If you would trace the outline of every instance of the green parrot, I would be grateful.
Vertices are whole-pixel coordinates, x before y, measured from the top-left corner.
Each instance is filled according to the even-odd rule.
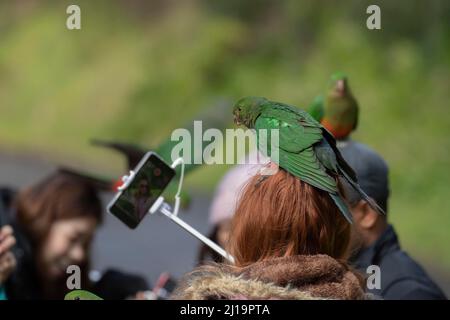
[[[258,149],[265,155],[270,157],[270,150],[275,147],[279,150],[278,166],[307,183],[328,193],[347,220],[352,224],[352,216],[347,206],[340,195],[336,181],[337,177],[345,179],[372,207],[380,213],[385,213],[373,200],[368,197],[358,184],[356,176],[353,170],[343,158],[337,148],[335,139],[328,131],[307,112],[296,107],[259,97],[248,97],[238,100],[233,109],[234,120],[237,125],[242,124],[248,128],[256,130]],[[276,146],[269,145],[273,142],[270,136],[271,129],[278,129],[279,138]],[[260,134],[259,129],[266,129],[267,135]],[[267,148],[260,148],[267,145]]]
[[[336,139],[341,140],[345,139],[357,128],[358,120],[358,115],[359,109],[358,104],[351,91],[348,82],[348,78],[344,73],[338,72],[332,75],[330,79],[328,88],[325,96],[321,95],[315,98],[309,107],[308,112],[330,132],[331,132]]]
[[[103,300],[103,299],[92,293],[88,291],[84,290],[73,290],[65,295],[64,300]]]

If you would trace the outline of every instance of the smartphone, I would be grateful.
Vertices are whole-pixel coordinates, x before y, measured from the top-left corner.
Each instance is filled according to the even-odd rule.
[[[125,180],[119,191],[111,201],[107,208],[109,212],[118,218],[129,227],[133,229],[137,227],[154,203],[159,197],[175,175],[175,170],[167,164],[156,154],[152,152],[147,152],[136,167]]]

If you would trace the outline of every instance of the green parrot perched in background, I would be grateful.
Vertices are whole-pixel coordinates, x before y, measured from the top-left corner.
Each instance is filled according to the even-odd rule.
[[[358,104],[351,91],[348,82],[348,77],[343,73],[339,72],[332,75],[329,84],[326,95],[325,96],[321,95],[315,98],[309,107],[308,112],[330,132],[332,133],[337,140],[344,140],[357,128],[359,111]]]
[[[233,109],[234,120],[237,125],[242,124],[248,128],[256,130],[259,151],[270,158],[270,150],[275,147],[279,150],[278,166],[307,183],[328,193],[347,220],[352,224],[352,216],[341,196],[338,189],[336,178],[344,178],[378,213],[385,213],[359,186],[355,173],[343,158],[337,148],[335,139],[328,131],[307,112],[293,106],[277,102],[270,101],[261,97],[248,97],[238,100]],[[271,129],[278,129],[279,139],[276,146],[269,145],[273,142],[270,136]],[[259,133],[259,129],[265,129],[268,135],[266,136]],[[265,145],[268,149],[260,148]]]

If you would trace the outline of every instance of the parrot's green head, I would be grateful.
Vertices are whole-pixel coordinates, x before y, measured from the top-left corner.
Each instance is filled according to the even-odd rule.
[[[329,82],[328,93],[330,95],[336,97],[342,97],[348,94],[349,94],[348,78],[347,78],[346,74],[345,74],[341,72],[337,72],[332,75]]]
[[[268,99],[261,97],[246,97],[241,99],[234,105],[233,112],[234,120],[235,124],[240,125],[244,125],[248,128],[253,128],[256,119],[261,113],[263,105],[268,103]]]

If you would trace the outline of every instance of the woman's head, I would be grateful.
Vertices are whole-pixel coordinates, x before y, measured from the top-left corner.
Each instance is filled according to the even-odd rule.
[[[74,264],[83,268],[89,261],[88,256],[90,244],[95,230],[102,220],[102,207],[95,188],[91,185],[78,178],[68,174],[59,172],[52,175],[40,183],[25,189],[19,193],[16,202],[18,220],[23,230],[30,240],[35,253],[35,258],[40,276],[49,280],[65,277],[67,266]]]
[[[233,219],[229,248],[236,261],[236,266],[244,266],[267,258],[297,255],[303,255],[326,254],[337,259],[346,258],[350,237],[350,226],[327,193],[309,185],[281,169],[276,174],[262,178],[259,174],[250,179],[242,194]]]

